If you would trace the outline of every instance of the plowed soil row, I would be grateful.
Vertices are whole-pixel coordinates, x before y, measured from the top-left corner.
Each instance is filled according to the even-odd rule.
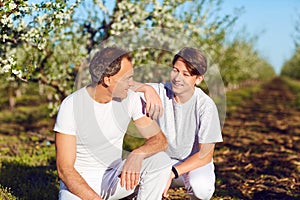
[[[239,199],[300,199],[300,110],[296,108],[295,103],[296,97],[290,89],[281,78],[276,78],[264,86],[262,90],[244,103],[235,113],[227,116],[223,130],[223,136],[224,142],[218,145],[215,157],[217,179],[216,192],[216,196],[220,196],[224,199],[232,199],[233,197]]]

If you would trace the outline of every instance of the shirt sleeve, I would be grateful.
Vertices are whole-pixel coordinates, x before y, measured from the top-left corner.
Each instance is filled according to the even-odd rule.
[[[129,107],[129,111],[130,117],[134,120],[136,120],[140,118],[145,116],[146,115],[146,111],[145,104],[141,97],[140,97],[138,93],[131,91],[129,93],[129,103],[130,103]]]
[[[69,96],[61,103],[57,117],[56,122],[54,126],[54,131],[65,134],[72,135],[76,135],[76,126],[73,109],[73,100],[72,96]]]
[[[205,104],[201,106],[198,110],[200,115],[200,127],[198,133],[198,142],[201,143],[212,143],[221,142],[223,141],[221,132],[220,119],[219,121],[218,111],[216,106],[212,99],[208,98],[205,103]]]

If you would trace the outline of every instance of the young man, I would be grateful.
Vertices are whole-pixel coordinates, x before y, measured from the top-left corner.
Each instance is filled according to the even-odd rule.
[[[56,154],[58,174],[61,180],[60,185],[59,199],[65,200],[70,199],[91,199],[95,200],[106,199],[120,199],[129,195],[134,192],[135,187],[139,184],[138,199],[162,199],[163,188],[156,185],[167,183],[171,166],[169,157],[163,152],[167,147],[166,139],[156,122],[147,117],[143,113],[140,97],[129,89],[133,83],[133,69],[130,56],[124,50],[113,47],[103,49],[95,54],[89,67],[92,80],[92,84],[76,91],[65,99],[61,104],[54,129],[56,133]],[[122,145],[124,135],[132,118],[137,128],[146,139],[145,144],[131,152],[126,160],[122,162]]]
[[[169,181],[164,191],[164,195],[166,198],[168,189],[172,183],[175,186],[185,186],[188,191],[196,197],[200,199],[210,199],[214,192],[215,177],[213,159],[214,145],[218,142],[222,142],[220,123],[216,106],[212,99],[208,96],[200,89],[195,86],[202,82],[207,68],[207,61],[205,55],[200,51],[194,48],[185,47],[174,56],[172,63],[173,67],[170,76],[170,83],[150,84],[156,91],[159,95],[162,102],[164,112],[162,117],[157,120],[168,140],[168,145],[167,154],[171,157],[173,166]],[[135,82],[134,87],[136,91],[144,92],[146,95],[156,97],[150,92],[154,90],[147,85]]]

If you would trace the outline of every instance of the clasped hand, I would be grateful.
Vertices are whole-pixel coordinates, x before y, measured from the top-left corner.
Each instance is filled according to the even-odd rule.
[[[131,190],[135,188],[138,184],[139,183],[140,173],[142,165],[142,162],[144,158],[144,155],[141,153],[137,153],[133,151],[133,152],[130,153],[123,166],[123,167],[120,179],[121,177],[121,179],[120,183],[122,187],[126,186],[126,190]]]

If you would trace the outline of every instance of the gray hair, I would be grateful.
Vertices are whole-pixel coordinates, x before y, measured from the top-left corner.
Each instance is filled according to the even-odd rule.
[[[106,47],[97,52],[96,53],[93,57],[90,63],[89,67],[89,71],[91,75],[92,83],[92,85],[97,85],[95,84],[103,83],[104,77],[107,77],[112,76],[116,74],[120,71],[121,67],[121,62],[123,58],[127,58],[130,62],[131,60],[131,55],[126,51],[120,48],[116,47]]]

